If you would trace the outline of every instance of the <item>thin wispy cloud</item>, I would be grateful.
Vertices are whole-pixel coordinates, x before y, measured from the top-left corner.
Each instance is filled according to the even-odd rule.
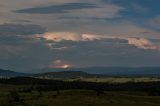
[[[55,5],[44,7],[39,7],[24,9],[20,10],[16,10],[15,12],[19,13],[23,13],[38,14],[50,14],[55,13],[59,14],[63,13],[67,13],[71,10],[76,10],[90,8],[98,8],[96,5],[87,3],[65,3],[67,4]]]

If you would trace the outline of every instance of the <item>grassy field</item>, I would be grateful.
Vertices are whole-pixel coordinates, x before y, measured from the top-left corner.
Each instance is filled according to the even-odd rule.
[[[26,93],[22,93],[14,91],[16,89],[18,89],[26,86],[17,86],[5,85],[1,85],[0,88],[0,106],[160,106],[160,97],[158,96],[152,97],[154,96],[146,96],[148,95],[144,92],[117,92],[104,92],[103,94],[99,95],[94,91],[90,90],[64,90],[58,91],[42,92],[34,91]]]
[[[99,78],[97,77],[93,78],[83,78],[69,79],[59,79],[57,80],[70,81],[78,81],[93,82],[99,82],[114,83],[119,83],[134,82],[153,82],[160,81],[160,78],[152,77],[130,77],[132,78],[128,77],[105,77],[107,78],[103,77],[105,78],[101,77]]]
[[[159,79],[159,78],[140,77],[128,78],[113,77],[103,78],[90,78],[68,79],[60,79],[66,81],[49,80],[45,79],[23,78],[19,77],[21,78],[5,79],[6,80],[1,79],[0,90],[0,106],[160,106],[160,82],[155,82],[160,80]],[[141,82],[139,83],[133,83],[135,82]],[[101,83],[104,82],[106,83]],[[130,83],[125,83],[128,82]],[[110,83],[112,84],[107,84]]]

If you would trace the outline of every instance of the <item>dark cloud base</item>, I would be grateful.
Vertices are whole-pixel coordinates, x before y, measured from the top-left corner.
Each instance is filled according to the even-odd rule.
[[[0,36],[1,36],[5,35],[3,36],[11,35],[9,36],[18,35],[26,35],[39,34],[43,33],[47,30],[46,29],[38,25],[30,24],[16,24],[9,23],[5,24],[1,24],[0,27]]]
[[[139,48],[133,45],[129,45],[127,40],[119,39],[105,39],[101,40],[85,41],[67,41],[54,42],[42,39],[33,39],[26,37],[27,38],[22,37],[14,38],[16,40],[10,39],[13,37],[10,37],[7,41],[0,44],[0,51],[1,49],[0,56],[1,54],[0,61],[0,66],[1,68],[5,68],[12,69],[20,71],[24,71],[36,69],[46,68],[50,66],[54,61],[59,60],[68,62],[70,64],[75,67],[81,67],[102,66],[129,66],[133,67],[142,66],[158,66],[160,65],[159,60],[160,62],[160,52],[155,50],[147,50]],[[50,46],[46,45],[50,43]]]

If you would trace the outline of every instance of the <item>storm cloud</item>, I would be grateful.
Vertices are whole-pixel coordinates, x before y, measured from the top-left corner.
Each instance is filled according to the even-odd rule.
[[[7,23],[9,24],[1,24],[0,27],[0,36],[1,36],[5,35],[3,36],[12,35],[10,36],[17,35],[26,35],[37,34],[44,33],[45,32],[45,28],[42,27],[38,25],[30,24],[13,24]]]
[[[129,67],[154,66],[160,66],[160,34],[159,27],[160,29],[159,20],[159,1],[147,0],[108,0],[57,0],[59,1],[51,0],[13,0],[12,2],[9,0],[0,0],[0,15],[1,13],[0,22],[0,68],[9,69],[19,71],[25,71],[45,68],[62,67],[81,67],[104,66],[125,66]]]

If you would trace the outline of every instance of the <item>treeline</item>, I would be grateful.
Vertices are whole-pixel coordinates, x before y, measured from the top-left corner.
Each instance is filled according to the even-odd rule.
[[[41,91],[55,91],[59,90],[76,89],[84,89],[88,90],[105,91],[141,91],[146,92],[150,95],[155,96],[160,96],[160,82],[136,82],[118,83],[111,84],[109,83],[103,83],[89,82],[75,81],[71,82],[67,81],[49,80],[43,79],[34,78],[24,77],[18,77],[16,78],[4,79],[0,79],[0,84],[4,84],[21,85],[29,85],[28,88],[23,89],[22,92],[23,90],[30,91],[34,90]]]

